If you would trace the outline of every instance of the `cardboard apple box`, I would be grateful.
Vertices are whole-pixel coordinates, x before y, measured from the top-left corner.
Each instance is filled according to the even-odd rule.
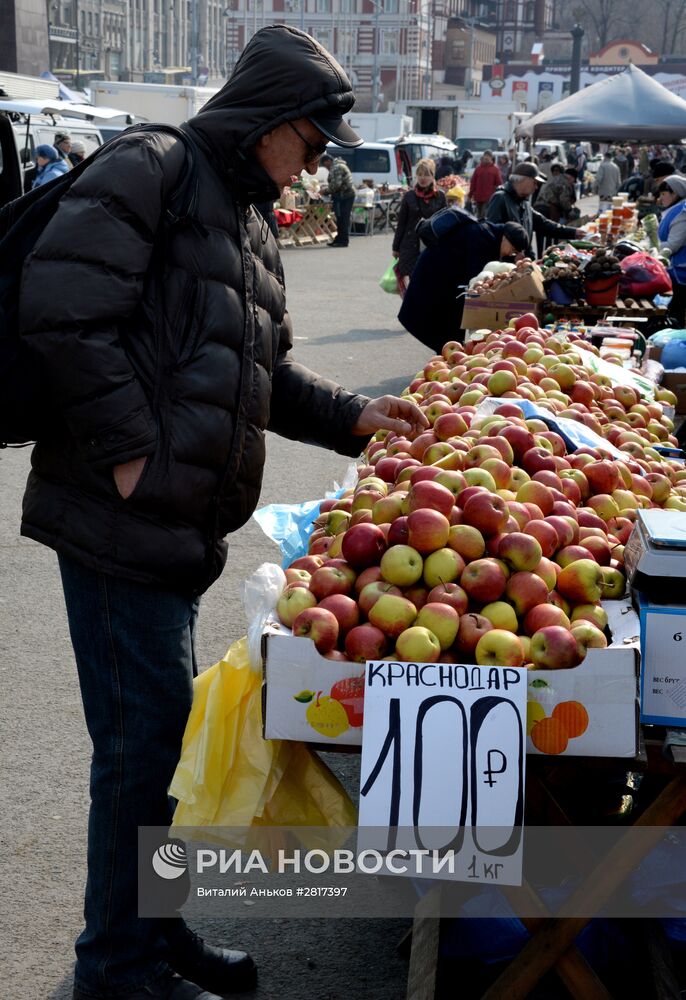
[[[541,710],[549,718],[558,703],[578,702],[589,717],[584,733],[568,739],[564,756],[635,757],[638,750],[638,710],[639,620],[629,601],[622,600],[605,603],[613,640],[608,649],[590,649],[582,664],[574,669],[528,671],[528,701],[541,706],[533,711],[537,721]],[[357,723],[361,721],[353,706],[348,705],[349,719],[344,719],[338,706],[331,706],[331,690],[334,684],[347,678],[364,678],[366,666],[362,664],[328,660],[319,654],[311,640],[294,636],[274,617],[267,622],[262,637],[263,669],[263,731],[266,739],[283,739],[314,743],[325,749],[347,749],[362,746],[362,725],[350,725],[350,717]],[[584,715],[579,709],[573,708],[571,715],[575,724]],[[527,736],[528,753],[541,753]]]
[[[475,296],[466,296],[461,324],[464,329],[500,329],[508,325],[509,320],[530,312],[538,315],[538,304],[546,299],[542,275],[539,267],[535,264],[532,272],[501,288]]]

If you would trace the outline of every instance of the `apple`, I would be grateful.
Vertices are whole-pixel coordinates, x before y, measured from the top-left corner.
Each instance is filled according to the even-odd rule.
[[[490,535],[500,533],[505,527],[509,517],[509,513],[506,502],[496,494],[480,493],[467,500],[463,507],[463,522],[476,528],[484,535]]]
[[[407,510],[409,514],[421,508],[428,508],[441,512],[447,519],[454,504],[454,496],[452,492],[437,482],[428,480],[423,480],[412,485],[407,498]]]
[[[516,633],[518,628],[517,616],[512,605],[506,601],[496,601],[485,605],[481,610],[480,614],[487,618],[491,623],[495,629],[501,629]]]
[[[324,565],[312,574],[309,589],[319,601],[333,594],[340,594],[349,595],[353,589],[353,583],[347,574],[340,569],[329,565]]]
[[[343,536],[342,545],[342,554],[346,561],[357,570],[378,564],[387,546],[385,535],[378,525],[371,523],[362,523],[350,527]]]
[[[461,523],[450,527],[447,545],[461,555],[465,561],[471,561],[480,558],[485,552],[486,546],[483,536],[479,530],[471,525]]]
[[[607,639],[603,632],[590,622],[584,620],[580,620],[575,623],[573,623],[570,630],[580,646],[585,657],[588,648],[603,648],[607,647],[608,643]]]
[[[384,523],[392,523],[397,517],[402,516],[404,507],[405,494],[398,492],[394,492],[376,501],[371,510],[373,523],[378,525]]]
[[[342,594],[334,594],[323,599],[318,606],[331,612],[336,617],[339,627],[339,636],[343,636],[352,628],[358,625],[360,620],[360,611],[358,603],[352,597]]]
[[[407,525],[408,519],[408,515],[404,515],[395,519],[390,525],[387,540],[388,547],[398,544],[407,544],[409,532]]]
[[[626,580],[623,573],[618,569],[602,564],[603,582],[603,597],[607,599],[619,599],[624,596],[626,589]]]
[[[319,556],[315,555],[307,555],[295,559],[291,564],[289,568],[292,569],[302,569],[312,574],[313,572],[324,564],[324,560]]]
[[[426,603],[444,603],[454,608],[460,616],[468,611],[469,598],[463,588],[454,582],[448,583],[440,583],[429,591]]]
[[[569,629],[557,625],[542,627],[531,636],[531,656],[535,669],[567,669],[577,666],[583,658],[585,652],[580,649],[576,639]]]
[[[419,552],[414,548],[408,545],[393,545],[383,554],[380,564],[383,579],[398,586],[411,586],[421,578],[423,571],[423,559]]]
[[[325,654],[335,647],[338,639],[339,629],[338,621],[332,611],[319,607],[311,607],[303,610],[294,619],[292,629],[294,636],[310,638],[314,641],[317,651],[321,654]]]
[[[532,503],[538,506],[544,516],[552,514],[552,509],[555,499],[550,489],[543,484],[534,480],[530,480],[521,485],[517,491],[516,496],[516,500],[521,503]]]
[[[568,545],[560,549],[556,555],[555,561],[563,568],[579,560],[584,560],[595,559],[590,550],[583,545]]]
[[[539,604],[530,610],[527,614],[524,620],[524,629],[527,635],[531,636],[537,631],[548,626],[555,625],[569,629],[571,624],[570,619],[561,608],[551,604]]]
[[[490,621],[482,615],[474,613],[469,613],[460,617],[459,627],[455,643],[455,647],[458,652],[464,655],[473,655],[476,646],[482,635],[492,629]]]
[[[429,591],[423,584],[419,583],[402,589],[402,595],[412,602],[417,610],[418,611],[427,603]]]
[[[289,567],[285,571],[286,585],[294,585],[303,586],[309,589],[309,582],[311,579],[311,574],[305,570]]]
[[[605,522],[609,521],[610,519],[619,515],[619,507],[611,495],[605,494],[598,494],[590,496],[586,502],[587,506]]]
[[[558,540],[558,548],[564,548],[570,545],[574,544],[575,534],[573,525],[564,517],[550,514],[543,521],[555,529]]]
[[[450,490],[454,498],[466,487],[466,481],[462,472],[456,469],[447,469],[439,471],[437,475],[435,481],[439,484]]]
[[[390,594],[382,594],[374,603],[370,609],[368,615],[369,621],[384,632],[389,637],[396,638],[414,623],[417,616],[417,610],[414,604],[403,596]]]
[[[527,532],[514,531],[509,534],[505,534],[498,545],[497,556],[504,561],[513,571],[534,571],[539,564],[543,555],[541,545],[535,537]]]
[[[504,428],[499,429],[496,435],[504,437],[508,442],[512,448],[514,459],[519,463],[524,453],[534,446],[534,436],[527,428],[508,423]]]
[[[465,567],[465,561],[456,551],[448,547],[444,547],[429,554],[424,560],[423,579],[427,587],[431,588],[439,584],[451,582],[459,578]]]
[[[543,520],[529,520],[522,529],[525,535],[530,535],[538,542],[542,557],[552,557],[560,544],[558,533],[553,524]]]
[[[532,312],[528,312],[514,318],[511,322],[512,327],[520,333],[523,334],[530,332],[536,332],[539,328],[539,323],[536,315]]]
[[[434,421],[433,428],[434,433],[440,441],[446,441],[452,437],[461,436],[467,431],[468,427],[467,423],[463,415],[456,412],[449,412],[441,415]]]
[[[487,558],[473,561],[467,565],[460,578],[460,584],[472,600],[486,603],[499,600],[505,590],[507,579],[506,573],[502,567],[495,559]]]
[[[602,596],[603,576],[601,567],[592,559],[581,558],[563,568],[558,577],[556,587],[560,595],[573,603],[599,603]]]
[[[292,628],[295,618],[303,611],[309,608],[313,608],[317,603],[317,599],[309,589],[296,584],[286,588],[279,597],[276,604],[276,611],[280,621],[288,628]]]
[[[614,462],[603,460],[586,466],[585,474],[592,494],[610,494],[620,486],[620,472]]]
[[[487,666],[497,665],[501,666],[520,667],[524,662],[524,657],[522,647],[518,637],[510,631],[495,628],[482,635],[475,648],[475,656],[477,664]]]
[[[421,508],[415,510],[407,516],[407,544],[423,554],[433,552],[446,546],[449,536],[451,525],[446,515],[432,508]],[[452,493],[451,498],[451,510],[452,508]]]
[[[446,650],[452,646],[456,639],[460,620],[457,610],[452,606],[443,602],[427,602],[420,610],[416,620],[416,625],[427,628],[438,640],[442,651]]]
[[[507,580],[505,595],[512,605],[517,616],[523,618],[534,608],[539,605],[547,605],[549,590],[543,579],[535,573],[528,571],[520,571],[515,573]]]
[[[364,570],[358,575],[354,585],[355,592],[359,595],[361,592],[369,583],[376,582],[382,579],[381,574],[381,570],[379,566],[372,566]]]
[[[362,613],[368,617],[373,604],[382,596],[387,595],[403,596],[401,590],[396,586],[382,579],[366,585],[359,594],[357,602]]]
[[[441,646],[437,636],[426,627],[414,625],[405,630],[396,640],[395,654],[401,661],[421,663],[426,662],[435,662],[440,658]]]
[[[609,567],[612,557],[612,553],[607,538],[602,538],[595,536],[590,536],[585,539],[583,545],[591,554],[594,559],[603,567]]]
[[[602,631],[607,628],[607,611],[598,604],[577,604],[572,613],[572,626],[575,622],[582,621],[587,621],[594,625]]]
[[[365,623],[352,628],[345,637],[345,651],[348,658],[354,662],[365,662],[369,660],[378,660],[383,657],[388,648],[388,641],[386,635],[377,627],[369,623]]]

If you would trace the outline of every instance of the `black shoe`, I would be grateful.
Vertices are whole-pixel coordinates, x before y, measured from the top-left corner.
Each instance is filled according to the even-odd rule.
[[[335,241],[332,242],[328,244],[328,246],[333,248],[334,247],[339,247],[343,248],[348,247],[349,244]]]
[[[257,981],[257,968],[252,958],[246,952],[218,947],[209,944],[185,926],[182,931],[168,936],[170,951],[167,961],[176,972],[207,990],[220,995],[246,992],[255,988]]]
[[[220,995],[208,992],[194,983],[176,976],[166,976],[159,981],[133,993],[123,994],[118,998],[108,993],[108,1000],[222,1000]],[[73,1000],[97,1000],[93,994],[85,993],[75,987],[73,993]]]

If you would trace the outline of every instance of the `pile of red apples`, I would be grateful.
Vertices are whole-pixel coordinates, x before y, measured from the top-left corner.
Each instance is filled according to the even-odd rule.
[[[686,471],[679,462],[664,459],[653,445],[676,442],[663,406],[671,401],[658,389],[655,402],[642,402],[636,390],[585,369],[572,341],[544,336],[531,315],[514,327],[465,345],[451,342],[419,372],[404,394],[418,401],[431,426],[412,440],[390,432],[379,432],[364,451],[356,486],[338,499],[323,501],[306,554],[286,569],[286,586],[276,606],[279,619],[297,635],[312,638],[319,652],[331,659],[363,662],[391,656],[401,661],[470,663],[548,669],[577,667],[589,648],[607,646],[607,615],[600,602],[625,595],[624,549],[640,506],[686,510]],[[525,419],[516,399],[528,398],[552,413],[582,421],[626,454],[622,461],[599,449],[584,447],[568,453],[564,439],[539,419]],[[482,396],[500,396],[503,400],[491,415],[476,414]]]

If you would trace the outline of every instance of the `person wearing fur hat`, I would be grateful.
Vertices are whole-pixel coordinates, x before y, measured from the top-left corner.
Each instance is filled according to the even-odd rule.
[[[37,175],[32,186],[35,188],[42,186],[55,178],[68,172],[69,166],[62,160],[54,147],[47,144],[41,144],[36,149]]]

